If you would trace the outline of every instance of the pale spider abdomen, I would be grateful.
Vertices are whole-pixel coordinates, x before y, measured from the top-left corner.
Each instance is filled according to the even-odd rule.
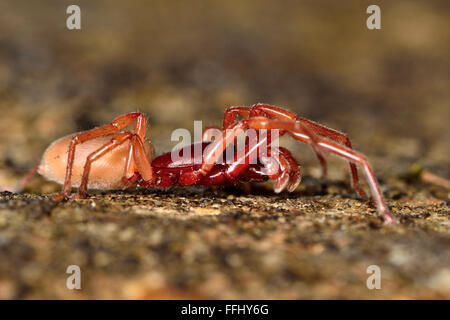
[[[91,170],[89,176],[88,188],[105,190],[126,188],[132,185],[128,182],[123,182],[122,178],[124,174],[126,159],[128,153],[129,141],[126,142],[109,152],[92,163]],[[52,143],[45,151],[38,170],[39,174],[51,180],[63,185],[65,178],[67,163],[68,146],[75,133],[61,138]],[[72,178],[71,183],[72,187],[79,187],[81,180],[85,163],[88,156],[95,151],[110,141],[113,135],[108,135],[90,140],[80,144],[76,148],[75,157],[72,172]],[[145,148],[150,160],[153,156],[153,151],[148,141],[145,141]]]

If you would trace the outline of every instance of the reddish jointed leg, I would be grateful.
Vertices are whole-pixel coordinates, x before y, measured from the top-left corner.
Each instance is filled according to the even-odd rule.
[[[124,175],[124,179],[131,180],[136,174],[137,169],[135,160],[133,155],[135,151],[134,150],[134,144],[130,143],[129,149],[127,157]],[[140,114],[136,119],[135,125],[133,131],[135,133],[143,144],[145,140],[146,128],[146,118],[144,114]],[[153,154],[153,149],[151,153]]]
[[[293,192],[300,182],[300,167],[289,151],[284,148],[279,148],[270,146],[271,136],[269,131],[267,133],[255,136],[254,141],[248,136],[245,148],[239,150],[234,162],[230,164],[226,172],[225,172],[230,180],[237,179],[244,173],[251,163],[256,163],[257,157],[268,169],[271,165],[275,164],[272,175],[269,175],[270,178],[276,181],[275,188],[275,192],[279,193],[287,186],[288,191]]]
[[[279,170],[277,174],[270,175],[270,178],[276,181],[275,192],[281,192],[287,186],[288,191],[293,192],[301,181],[300,166],[287,149],[281,148],[268,147],[272,140],[271,131],[261,135],[258,133],[253,137],[247,137],[247,142],[245,146],[238,154],[225,173],[229,180],[238,179],[239,176],[245,172],[249,165],[253,161],[259,156],[261,160],[269,165],[273,160],[277,165]],[[224,130],[234,123],[236,116],[247,118],[250,116],[251,109],[247,107],[231,107],[226,110],[223,123]],[[211,137],[222,131],[218,127],[212,126],[204,128],[202,137],[203,141],[212,141]]]
[[[236,136],[241,130],[245,130],[249,128],[258,129],[272,129],[285,130],[291,133],[295,133],[294,137],[298,140],[308,144],[313,144],[313,139],[300,121],[286,120],[274,120],[261,117],[238,121],[223,133],[222,140],[213,142],[203,158],[203,163],[199,170],[192,175],[191,179],[198,179],[198,175],[204,175],[208,173],[228,145],[233,142]],[[364,170],[369,185],[376,202],[379,214],[389,223],[395,222],[394,218],[390,213],[384,201],[375,176],[366,158],[361,154],[347,147],[325,139],[317,138],[317,142],[321,148],[361,165]]]
[[[113,150],[127,141],[129,141],[133,151],[132,157],[136,167],[136,171],[147,181],[151,181],[152,177],[152,170],[150,162],[147,158],[144,146],[139,135],[127,131],[116,134],[109,142],[88,156],[85,164],[81,183],[77,194],[72,199],[76,199],[84,197],[87,191],[89,175],[92,163],[100,158],[109,152]]]
[[[233,124],[237,115],[246,118],[259,116],[263,116],[271,119],[288,120],[296,120],[300,122],[311,130],[313,134],[325,137],[342,144],[352,149],[351,143],[348,137],[342,133],[319,124],[310,120],[298,117],[295,114],[284,109],[273,106],[261,104],[257,104],[251,107],[233,107],[226,110],[224,118],[224,130]],[[350,161],[350,167],[353,186],[360,196],[364,198],[366,194],[359,184],[358,172],[355,164]],[[325,178],[327,173],[327,165],[322,150],[317,150],[313,142],[313,147],[315,151],[322,168],[322,178]],[[295,138],[296,133],[289,132],[289,134]],[[284,133],[280,132],[281,137]]]
[[[290,192],[294,191],[300,182],[301,176],[300,168],[296,160],[292,156],[288,150],[284,148],[279,148],[269,147],[267,154],[262,156],[260,160],[265,164],[265,168],[270,168],[270,163],[274,161],[276,163],[274,167],[275,167],[276,173],[272,175],[268,175],[271,179],[276,181],[275,187],[274,189],[276,193],[280,193],[285,187]]]
[[[247,119],[255,117],[263,117],[271,119],[278,119],[295,120],[296,118],[294,114],[288,111],[275,107],[259,104],[257,104],[251,107],[232,107],[227,109],[224,116],[223,127],[224,130],[228,128],[235,123],[235,119],[237,115],[241,116],[242,118]],[[302,125],[304,131],[306,131],[311,138],[311,144],[318,156],[319,156],[323,159],[324,150],[321,149],[317,142],[317,137],[315,133],[310,130],[308,126]],[[286,131],[281,130],[278,136],[282,136]]]
[[[207,148],[205,153],[203,156],[203,163],[199,170],[199,174],[205,174],[210,171],[225,150],[241,132],[250,128],[255,129],[278,129],[284,130],[284,128],[267,128],[256,126],[250,126],[257,121],[275,121],[262,117],[252,118],[237,122],[222,133],[222,138],[215,141]],[[313,144],[313,141],[319,142],[321,139],[315,136],[307,128],[297,121],[296,126],[297,131],[307,137],[307,144]],[[251,149],[244,154],[250,153],[253,157],[257,156],[256,150],[266,139],[270,139],[270,134],[268,134],[262,138],[258,137],[257,143],[250,143]]]
[[[284,112],[284,110],[275,107],[270,113],[264,111],[264,108],[270,109],[272,107],[258,104],[251,107],[231,107],[227,109],[224,116],[223,125],[224,131],[235,123],[236,123],[236,117],[239,116],[246,119],[257,116],[263,116],[269,118],[278,117],[279,115],[276,111]],[[228,169],[228,175],[236,177],[240,175],[246,168],[245,163],[249,163],[258,156],[258,148],[263,148],[269,146],[272,140],[272,136],[270,131],[268,131],[265,137],[261,137],[258,132],[257,137],[257,142],[248,144],[245,151]],[[283,150],[281,153],[277,153],[277,155],[282,154],[285,159],[287,159],[293,169],[289,171],[290,181],[288,188],[289,191],[293,191],[298,185],[301,179],[300,172],[300,168],[297,162],[287,150],[283,148],[278,149]],[[326,172],[326,164],[323,156],[324,152],[320,147],[317,142],[318,137],[306,126],[302,126],[304,131],[311,137],[311,144],[316,152],[322,165],[324,172]],[[286,130],[279,130],[278,136],[281,136],[285,134]],[[288,117],[295,119],[296,116],[286,111],[285,112],[291,116]],[[204,137],[208,136],[207,132],[205,132]],[[276,188],[276,190],[282,191]]]
[[[22,192],[25,187],[37,173],[38,169],[40,165],[40,161],[38,161],[27,173],[23,178],[21,178],[19,182],[13,187],[4,187],[0,186],[0,191],[7,191],[15,193],[19,193]]]
[[[338,131],[329,128],[307,119],[297,117],[292,113],[286,110],[277,107],[259,104],[257,104],[252,109],[251,115],[258,115],[259,112],[269,114],[270,118],[282,120],[295,120],[300,122],[309,128],[313,133],[330,139],[339,143],[343,144],[352,150],[352,146],[349,138],[344,134]],[[363,199],[366,195],[363,189],[359,185],[359,181],[357,169],[355,164],[350,162],[350,167],[352,178],[353,186]],[[325,178],[327,170],[326,161],[322,154],[318,153],[316,154],[322,166],[323,170],[322,176]],[[295,133],[290,134],[295,136]]]
[[[136,121],[134,129],[135,134],[138,136],[142,144],[145,138],[146,120],[145,114],[135,112],[119,116],[109,124],[87,131],[78,134],[72,138],[68,148],[68,154],[66,172],[64,184],[62,192],[54,197],[54,201],[59,201],[70,195],[71,187],[72,169],[75,156],[76,146],[84,142],[103,136],[113,134],[125,128],[134,121]],[[132,144],[130,144],[130,150],[126,162],[125,175],[131,175],[131,173],[135,167],[134,157],[132,157],[133,152],[132,148]]]
[[[227,109],[224,116],[223,129],[225,130],[235,123],[235,119],[237,115],[238,115],[245,119],[249,119],[255,117],[262,117],[279,119],[294,120],[296,119],[295,115],[285,110],[278,108],[261,104],[257,104],[252,107],[232,107]],[[324,149],[323,151],[317,142],[318,137],[316,135],[308,126],[302,124],[302,129],[310,136],[311,140],[311,145],[315,151],[317,155],[323,159],[324,153]],[[281,136],[286,132],[282,131],[278,134]],[[270,139],[270,133],[269,135],[269,141]]]
[[[283,109],[267,105],[257,104],[251,107],[232,107],[227,109],[225,113],[223,122],[224,130],[230,127],[235,121],[237,115],[245,119],[253,117],[264,117],[274,119],[278,119],[295,120],[296,118],[295,114],[292,113]],[[317,138],[314,132],[312,131],[305,125],[304,130],[308,132],[312,140],[311,144],[317,156],[322,167],[322,178],[326,177],[327,170],[326,163],[324,156],[325,151],[320,148],[317,142]],[[283,136],[287,132],[280,129],[279,137]],[[270,141],[270,134],[269,139]]]
[[[233,162],[230,163],[225,175],[230,181],[237,180],[240,175],[246,170],[251,163],[255,163],[258,156],[258,149],[266,146],[263,150],[267,149],[267,145],[270,144],[270,135],[265,139],[261,139],[258,134],[253,136],[247,136],[245,146],[239,150],[237,154],[233,155]],[[209,126],[204,128],[202,135],[202,141],[213,141],[212,136],[221,141],[223,133],[222,130],[215,126]],[[237,107],[233,107],[226,110],[224,121],[225,126],[227,121],[234,121],[235,115],[238,114],[241,116],[248,116],[249,112],[249,108]],[[237,136],[241,133],[237,133],[234,139],[234,144],[238,149]],[[243,109],[243,113],[239,112]]]
[[[294,191],[300,183],[301,181],[301,170],[300,166],[297,161],[288,150],[280,146],[279,150],[282,156],[286,159],[289,164],[290,168],[289,177],[289,183],[286,189],[290,192]]]
[[[288,150],[284,148],[267,147],[267,151],[266,154],[260,154],[260,160],[267,167],[271,168],[269,176],[272,180],[276,181],[275,188],[275,192],[279,193],[287,186],[288,191],[293,192],[301,181],[300,166]],[[230,182],[238,179],[245,171],[248,168],[252,158],[256,157],[258,149],[263,144],[270,144],[270,136],[263,137],[262,141],[259,135],[253,144],[248,142],[248,138],[245,148],[239,152],[224,174]],[[202,140],[205,141],[211,141],[211,137],[214,135],[208,130],[216,130],[216,132],[222,132],[218,127],[210,126],[203,129]]]

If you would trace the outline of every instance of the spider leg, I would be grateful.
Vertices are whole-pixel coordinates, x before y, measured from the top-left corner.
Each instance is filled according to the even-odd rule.
[[[136,121],[135,130],[137,130],[136,134],[143,140],[145,137],[145,129],[146,118],[144,114],[137,112],[133,112],[117,117],[110,123],[106,125],[83,132],[78,134],[73,137],[69,145],[65,179],[62,192],[59,195],[55,196],[55,200],[62,200],[70,194],[71,188],[72,169],[75,155],[76,146],[81,143],[103,136],[115,133],[128,126],[134,121]],[[129,152],[126,169],[127,174],[129,174],[134,166],[134,162],[130,158],[130,152]]]
[[[319,138],[319,145],[329,151],[344,158],[361,165],[364,171],[373,196],[376,202],[379,214],[389,223],[395,223],[395,219],[391,214],[383,199],[377,180],[372,169],[365,156],[357,152],[350,148],[328,140]],[[290,132],[296,133],[295,138],[300,141],[311,144],[311,138],[304,134],[304,132],[299,125],[302,123],[299,121],[273,120],[267,120],[263,118],[250,118],[248,121],[248,127],[259,129],[282,129],[287,130]]]
[[[127,179],[131,179],[135,173],[136,171],[136,166],[134,160],[133,154],[134,152],[133,148],[133,144],[130,143],[128,154],[126,162],[125,171],[124,177]],[[138,135],[142,142],[146,141],[145,140],[146,126],[146,118],[144,114],[142,114],[136,118],[136,121],[133,130],[134,133]],[[152,153],[153,155],[153,150]]]
[[[7,191],[15,193],[19,193],[22,192],[25,187],[37,173],[41,161],[39,160],[27,173],[24,177],[21,178],[17,184],[13,187],[1,187],[0,185],[0,191]]]
[[[236,116],[240,116],[245,119],[262,116],[268,118],[274,119],[278,119],[295,120],[296,118],[295,114],[283,109],[267,105],[261,104],[256,104],[251,107],[231,107],[226,110],[224,115],[223,126],[224,130],[229,127],[235,122]],[[320,149],[316,141],[315,137],[314,130],[311,130],[310,134],[313,140],[312,146],[321,165],[322,169],[322,178],[325,178],[327,174],[327,168],[326,161],[324,157],[324,151]],[[287,131],[281,131],[280,129],[279,135],[280,137],[284,135]],[[309,127],[304,130],[309,130]],[[357,175],[356,180],[357,182]]]
[[[267,136],[262,139],[259,138],[259,133],[257,133],[253,138],[258,139],[252,144],[248,142],[250,137],[246,137],[247,141],[245,147],[241,150],[239,150],[237,155],[233,162],[230,165],[224,175],[231,181],[236,179],[248,168],[250,161],[256,159],[257,150],[263,143],[266,147],[270,142],[271,138],[270,133],[267,133],[268,137]],[[237,115],[244,118],[248,118],[250,114],[250,107],[230,107],[225,111],[223,123],[223,130],[226,130],[230,124],[234,123]],[[204,128],[202,135],[202,141],[213,141],[212,137],[218,138],[222,136],[222,130],[215,126],[209,126]],[[237,136],[234,140],[234,145],[237,146]],[[250,150],[249,145],[253,145]]]
[[[301,170],[300,166],[296,160],[292,155],[286,148],[280,147],[278,148],[281,154],[288,162],[291,169],[289,173],[289,183],[287,187],[288,192],[293,192],[301,182]]]
[[[261,162],[269,169],[269,178],[276,181],[275,190],[276,194],[280,192],[287,186],[288,191],[293,192],[300,182],[301,178],[300,173],[300,166],[287,149],[280,147],[277,148],[269,146],[266,153],[261,153],[259,157]],[[225,173],[229,180],[233,181],[239,178],[245,171],[249,167],[251,159],[253,159],[257,153],[257,149],[269,139],[266,135],[263,137],[258,139],[256,143],[247,143],[245,149],[237,154],[237,156],[227,169]]]
[[[223,130],[227,129],[231,125],[236,122],[236,116],[239,116],[238,115],[243,118],[249,118],[251,109],[250,107],[230,107],[228,108],[227,108],[224,114],[223,123]]]
[[[267,129],[265,128],[260,128],[248,125],[257,121],[274,121],[264,117],[256,117],[236,122],[230,127],[227,130],[223,131],[221,139],[216,140],[209,145],[204,154],[201,167],[196,173],[204,175],[208,173],[228,146],[233,143],[236,137],[242,132],[250,128],[257,129]],[[245,157],[245,161],[240,162],[243,164],[250,163],[258,156],[257,152],[258,148],[272,138],[269,132],[268,134],[261,138],[257,136],[256,143],[248,143],[245,152],[240,153],[239,157]],[[309,129],[304,126],[300,123],[297,123],[296,129],[306,137],[308,137],[307,143],[312,145],[320,140],[318,137],[311,133]],[[269,128],[272,129],[279,129],[284,130],[283,128]]]
[[[224,130],[234,123],[237,115],[241,116],[243,118],[248,118],[250,114],[250,107],[230,107],[225,110],[223,121],[223,130]],[[223,131],[217,126],[208,126],[203,129],[202,134],[202,141],[212,141],[212,135],[213,137],[215,133]]]
[[[292,113],[283,109],[261,104],[257,104],[251,107],[230,107],[225,112],[223,122],[223,130],[225,130],[236,122],[236,117],[239,116],[245,119],[262,116],[268,118],[284,118],[292,120],[296,120],[296,116]],[[267,134],[266,140],[258,141],[258,143],[253,145],[253,150],[247,150],[245,155],[241,155],[239,159],[228,168],[228,175],[237,176],[243,172],[247,167],[244,165],[253,154],[253,160],[256,153],[256,148],[263,143],[270,145],[272,138],[270,130]],[[291,182],[288,188],[289,191],[293,191],[297,187],[301,180],[300,173],[300,168],[296,160],[292,156],[290,152],[284,148],[278,148],[289,162],[293,168],[292,173]],[[320,162],[323,169],[323,177],[326,176],[326,162],[323,153],[324,153],[318,145],[315,134],[308,127],[303,126],[312,140],[312,145]],[[279,130],[278,135],[281,136],[285,134],[287,130]]]
[[[340,143],[351,149],[352,147],[350,140],[345,134],[338,131],[319,124],[313,121],[303,118],[297,117],[294,113],[278,107],[261,104],[257,104],[252,107],[252,109],[249,116],[265,116],[272,119],[287,120],[296,120],[302,123],[310,129],[314,133]],[[357,169],[355,163],[349,162],[352,179],[352,185],[361,197],[365,198],[366,194],[363,189],[359,185],[359,179]],[[322,178],[325,178],[327,174],[327,170],[326,161],[322,154],[316,152],[319,161],[322,167]],[[296,133],[290,133],[290,135],[295,137]]]
[[[284,148],[276,148],[270,147],[266,156],[263,155],[261,158],[261,162],[263,162],[267,168],[268,162],[275,161],[276,171],[277,169],[277,174],[273,175],[269,175],[270,178],[276,181],[275,188],[275,192],[280,193],[286,186],[289,192],[293,192],[300,182],[301,178],[300,173],[300,168],[296,160],[292,156],[288,150]]]
[[[262,117],[257,117],[239,121],[232,125],[229,129],[224,131],[223,135],[221,140],[214,141],[206,151],[203,157],[203,161],[201,166],[198,170],[193,172],[188,176],[183,178],[193,183],[199,179],[199,176],[207,174],[224,151],[227,146],[232,143],[241,130],[245,130],[249,128],[258,129],[272,129],[285,130],[291,133],[295,133],[294,137],[300,141],[309,144],[313,144],[313,138],[300,121],[292,120],[274,120]],[[388,210],[387,206],[384,202],[378,183],[372,169],[369,164],[365,156],[347,147],[327,139],[317,138],[317,141],[321,148],[361,165],[365,173],[370,188],[377,205],[378,212],[388,223],[394,223],[395,219]]]
[[[81,183],[79,187],[78,193],[73,196],[72,199],[77,199],[85,197],[87,190],[89,175],[92,163],[105,155],[127,141],[130,141],[130,145],[132,145],[133,155],[134,162],[138,173],[142,176],[144,180],[149,181],[152,179],[152,169],[149,160],[146,155],[145,150],[139,135],[127,131],[125,132],[121,132],[113,136],[110,141],[89,155],[86,160],[82,177]],[[55,200],[58,200],[61,195],[57,195]]]

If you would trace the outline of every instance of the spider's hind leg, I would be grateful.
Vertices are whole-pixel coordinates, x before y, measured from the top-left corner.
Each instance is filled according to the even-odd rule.
[[[19,193],[23,192],[23,191],[26,186],[32,179],[37,173],[41,162],[41,160],[39,160],[27,173],[25,176],[20,179],[14,187],[0,186],[0,192],[2,191],[6,191],[14,193]]]
[[[87,190],[90,170],[93,162],[99,159],[115,149],[124,143],[130,140],[130,149],[133,153],[127,157],[132,157],[136,166],[136,170],[131,177],[135,176],[137,174],[147,181],[151,181],[153,176],[150,162],[146,155],[144,147],[139,136],[128,131],[124,132],[121,132],[113,136],[110,141],[89,155],[86,160],[80,186],[79,185],[78,193],[73,196],[72,200],[85,197]],[[124,176],[128,181],[133,182],[128,177]],[[58,200],[61,195],[57,195],[55,200]]]
[[[54,197],[54,201],[61,201],[70,195],[72,185],[71,181],[72,177],[72,169],[74,165],[75,154],[77,145],[90,140],[107,135],[114,134],[123,129],[135,121],[134,132],[143,141],[145,139],[146,123],[146,118],[145,114],[137,112],[127,113],[116,118],[110,123],[75,135],[70,142],[68,149],[68,154],[65,178],[62,192]],[[132,160],[127,161],[127,168],[130,172],[134,165],[134,161]]]

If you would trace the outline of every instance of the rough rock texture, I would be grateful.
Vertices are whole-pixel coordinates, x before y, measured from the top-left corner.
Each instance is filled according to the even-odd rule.
[[[450,165],[448,120],[450,116],[450,42],[444,40],[450,25],[448,1],[378,1],[382,11],[382,30],[370,31],[365,27],[366,7],[370,4],[359,1],[317,3],[313,1],[291,2],[283,7],[272,1],[170,2],[157,0],[145,8],[141,2],[79,1],[83,16],[81,32],[65,29],[66,3],[17,1],[1,2],[0,11],[0,185],[12,185],[31,167],[50,143],[63,135],[101,125],[122,113],[139,110],[149,114],[149,134],[158,155],[177,144],[169,139],[175,128],[193,129],[193,120],[203,120],[203,125],[219,125],[226,106],[262,102],[285,106],[296,113],[347,133],[356,149],[367,155],[381,184],[383,194],[400,223],[392,228],[383,224],[371,202],[357,197],[349,185],[348,166],[343,160],[330,156],[328,179],[320,180],[320,168],[311,149],[287,138],[280,143],[290,149],[303,166],[304,180],[294,193],[273,194],[271,184],[217,188],[177,188],[165,190],[96,191],[83,200],[55,204],[49,199],[61,187],[40,177],[33,179],[24,194],[0,193],[0,298],[249,298],[358,298],[369,299],[450,298],[450,274],[449,189]],[[73,291],[66,289],[67,266],[79,265],[82,273],[82,290]],[[382,271],[381,291],[366,288],[367,267],[376,264]]]

